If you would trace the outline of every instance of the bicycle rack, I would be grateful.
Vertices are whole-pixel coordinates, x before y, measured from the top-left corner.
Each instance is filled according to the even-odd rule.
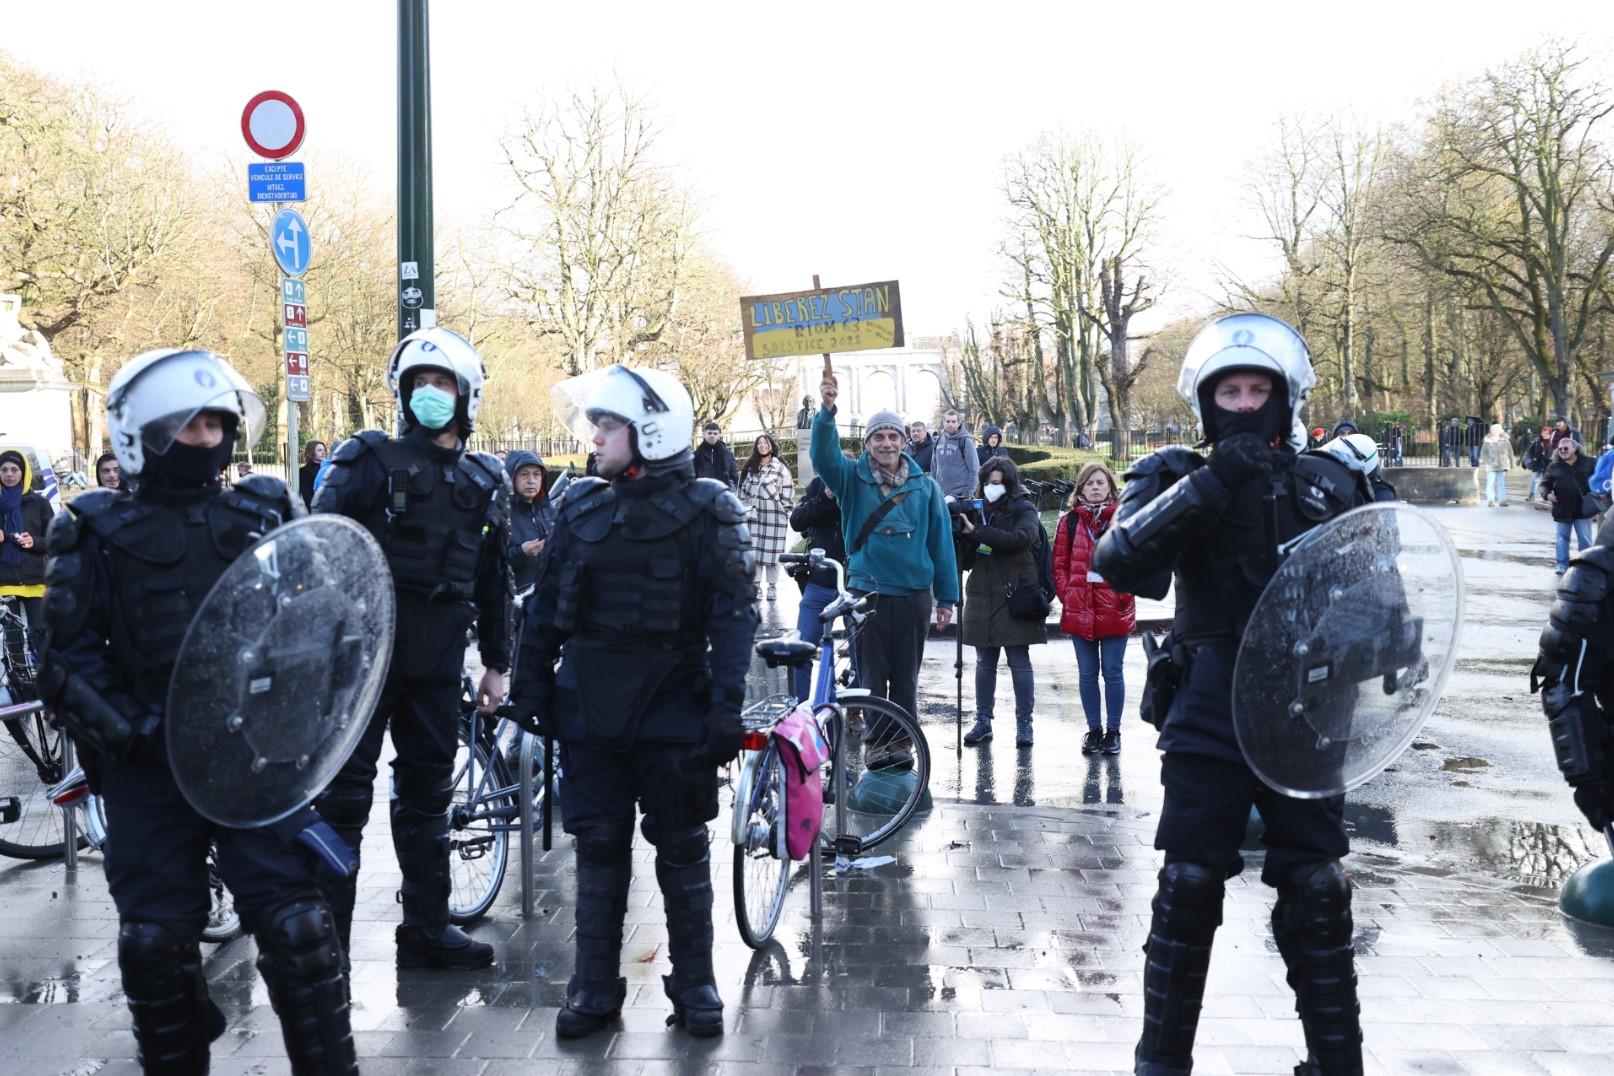
[[[532,732],[522,731],[518,753],[520,809],[520,879],[523,918],[532,918],[535,908],[535,883],[533,799],[534,788],[533,765],[536,755],[537,738]]]
[[[77,823],[77,807],[73,804],[66,804],[61,807],[63,818],[64,846],[64,866],[70,876],[76,873],[78,852],[77,847],[78,828]],[[63,745],[62,754],[64,775],[72,773],[76,767],[74,743],[71,737],[64,734],[62,738]]]

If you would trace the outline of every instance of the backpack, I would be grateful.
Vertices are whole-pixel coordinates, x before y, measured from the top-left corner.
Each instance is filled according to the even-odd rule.
[[[1057,596],[1053,576],[1053,558],[1050,538],[1039,517],[1038,527],[1039,543],[1034,552],[1037,564],[1040,588],[1046,600],[1051,604]]]

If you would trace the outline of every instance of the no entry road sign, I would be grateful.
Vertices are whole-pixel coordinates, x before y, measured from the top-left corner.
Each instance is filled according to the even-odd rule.
[[[303,112],[297,102],[289,95],[280,91],[270,90],[258,94],[250,99],[243,111],[241,121],[242,133],[249,147],[259,155],[276,161],[295,152],[302,143],[306,130]]]

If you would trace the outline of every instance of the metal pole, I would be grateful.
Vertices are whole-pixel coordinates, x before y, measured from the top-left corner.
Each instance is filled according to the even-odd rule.
[[[298,455],[298,403],[290,399],[290,373],[283,371],[286,381],[286,452],[286,470],[288,486],[295,484]],[[285,367],[284,350],[282,350],[282,366]],[[282,330],[282,343],[284,343],[284,330]]]
[[[522,917],[530,919],[535,912],[533,840],[534,836],[533,799],[535,787],[533,768],[536,751],[536,737],[530,732],[523,731],[520,737],[518,754],[520,807],[519,814],[520,862]]]
[[[78,864],[77,843],[78,837],[77,806],[70,804],[62,807],[65,857],[65,868],[69,878],[75,877]],[[64,775],[72,773],[76,766],[74,744],[70,736],[64,734],[62,738],[62,771]]]
[[[400,339],[419,328],[435,325],[435,308],[428,13],[428,0],[399,0],[398,59],[398,305]],[[413,265],[413,277],[408,276],[404,267]]]

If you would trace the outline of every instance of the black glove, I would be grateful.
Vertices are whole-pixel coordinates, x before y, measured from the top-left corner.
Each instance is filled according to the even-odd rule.
[[[1271,474],[1274,469],[1274,460],[1271,448],[1258,434],[1240,433],[1218,442],[1211,455],[1210,469],[1228,490],[1232,491],[1251,479]]]
[[[547,738],[554,736],[554,726],[547,700],[542,700],[533,695],[518,694],[512,695],[501,709],[502,715],[507,717],[523,730],[538,736]]]
[[[705,721],[704,737],[700,753],[703,762],[715,767],[725,765],[734,759],[740,751],[742,736],[742,728],[738,713],[734,710],[726,707],[718,707],[708,711]]]
[[[1593,827],[1601,831],[1614,819],[1614,784],[1604,780],[1584,782],[1574,788],[1573,795],[1577,807]]]

